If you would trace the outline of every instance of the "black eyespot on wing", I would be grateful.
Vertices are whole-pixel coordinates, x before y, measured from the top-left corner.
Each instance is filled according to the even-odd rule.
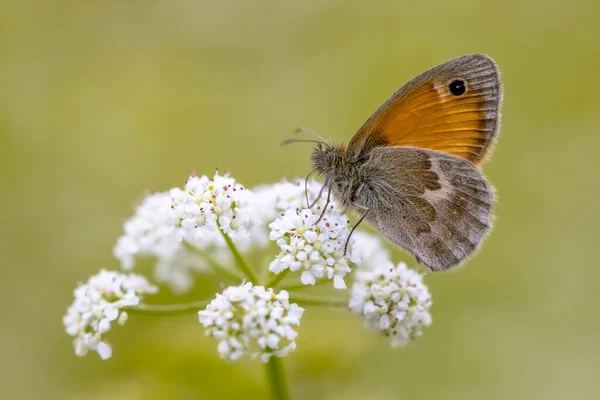
[[[460,96],[466,92],[466,88],[465,83],[463,80],[457,79],[452,81],[449,85],[449,89],[452,94],[456,96]]]

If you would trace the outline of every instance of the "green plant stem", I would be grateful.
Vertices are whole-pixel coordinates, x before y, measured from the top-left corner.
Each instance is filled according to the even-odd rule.
[[[270,387],[271,399],[274,400],[289,400],[290,398],[288,390],[286,378],[281,359],[275,356],[272,356],[266,365],[266,371],[268,383]]]
[[[174,304],[160,305],[140,304],[134,307],[126,307],[125,309],[128,313],[135,314],[151,315],[170,316],[194,313],[206,307],[206,306],[212,300],[204,300],[202,301],[198,301],[186,303]]]
[[[290,271],[289,269],[285,269],[285,270],[276,275],[277,276],[264,286],[267,288],[274,288],[288,275]]]
[[[295,302],[302,306],[312,306],[328,308],[348,310],[348,300],[340,299],[318,299],[306,297],[290,297],[289,302],[291,303]]]
[[[321,279],[316,281],[315,285],[307,285],[300,283],[301,284],[287,285],[282,285],[281,289],[288,291],[300,290],[322,285],[324,284],[331,283],[331,281],[327,279]]]
[[[239,282],[241,278],[236,274],[223,266],[216,260],[210,255],[208,251],[203,251],[199,249],[191,243],[187,241],[183,241],[184,246],[191,251],[206,259],[214,271],[215,272],[225,278],[233,282]]]
[[[241,254],[232,240],[219,226],[219,230],[223,236],[226,242],[236,261],[237,265],[243,274],[247,277],[249,281],[256,285],[259,283],[255,274],[252,268],[249,264]]]

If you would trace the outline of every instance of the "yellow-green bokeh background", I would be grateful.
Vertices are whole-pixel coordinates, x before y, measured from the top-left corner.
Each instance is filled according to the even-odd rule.
[[[484,169],[499,192],[496,227],[478,256],[459,272],[426,277],[434,297],[433,324],[421,339],[404,348],[391,351],[383,338],[362,329],[361,320],[340,312],[309,309],[302,322],[297,351],[286,360],[293,399],[600,399],[599,263],[597,259],[600,125],[600,29],[597,19],[600,8],[594,1],[400,1],[378,2],[337,0],[279,1],[38,1],[1,1],[0,6],[0,199],[2,275],[0,353],[0,398],[7,399],[190,399],[265,398],[261,365],[253,361],[227,365],[216,358],[216,343],[205,337],[194,316],[157,320],[138,316],[110,334],[116,354],[104,363],[94,353],[83,359],[76,358],[60,321],[75,284],[101,268],[118,269],[111,250],[133,205],[149,190],[161,190],[180,185],[191,170],[210,174],[218,165],[249,186],[309,172],[309,146],[279,147],[279,142],[301,123],[339,141],[347,141],[368,115],[407,79],[436,64],[464,53],[485,52],[497,59],[505,87],[502,131],[494,157]],[[208,279],[197,293],[204,295],[219,285]],[[395,259],[411,260],[398,251]]]

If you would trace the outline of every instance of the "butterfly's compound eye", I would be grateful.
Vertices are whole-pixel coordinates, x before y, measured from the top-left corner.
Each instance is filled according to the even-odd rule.
[[[462,79],[457,79],[452,81],[449,85],[449,89],[452,94],[456,96],[460,96],[466,92],[466,88],[465,83]]]

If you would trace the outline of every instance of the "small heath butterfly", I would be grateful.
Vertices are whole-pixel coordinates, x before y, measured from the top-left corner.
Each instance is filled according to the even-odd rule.
[[[325,186],[347,210],[354,210],[362,213],[361,221],[365,219],[390,241],[414,255],[418,261],[434,271],[444,270],[460,264],[476,251],[491,228],[494,190],[479,168],[489,155],[498,135],[502,90],[498,69],[494,61],[486,55],[473,54],[452,59],[425,72],[406,83],[379,108],[354,135],[347,146],[319,141],[312,154],[313,169],[325,178]]]

